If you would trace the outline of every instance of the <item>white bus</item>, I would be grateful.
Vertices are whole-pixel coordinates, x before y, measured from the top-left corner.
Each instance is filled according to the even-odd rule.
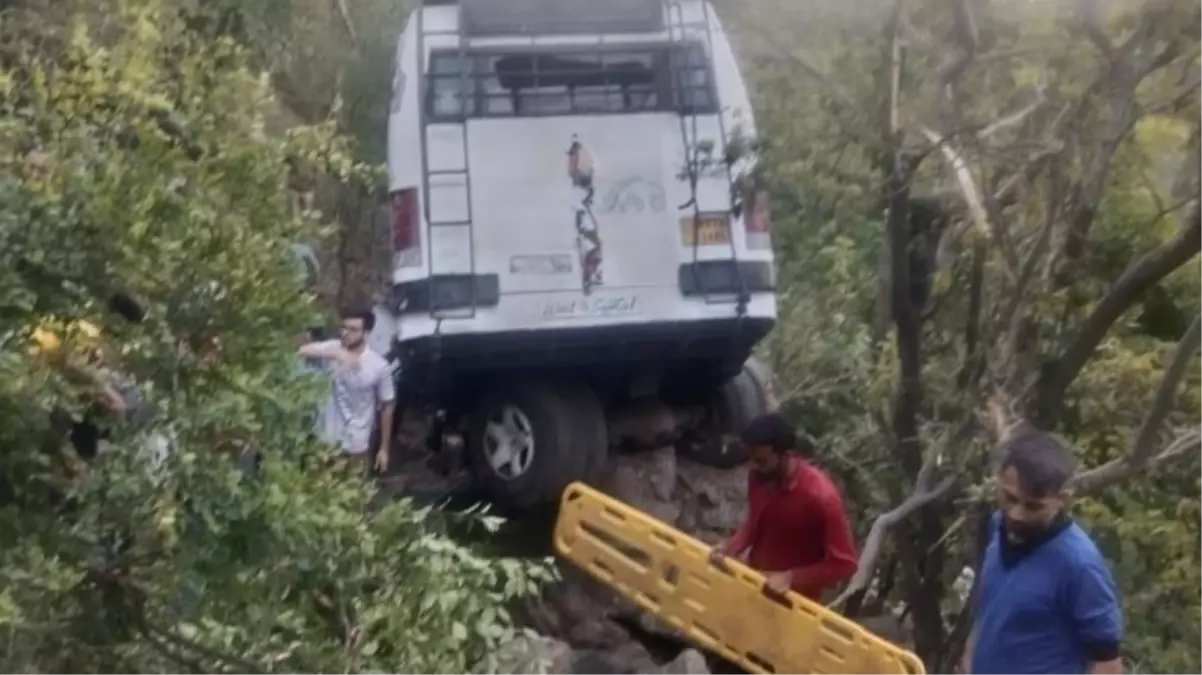
[[[765,199],[746,181],[753,158],[735,156],[739,140],[755,137],[748,94],[722,25],[709,3],[698,0],[428,0],[413,12],[397,46],[388,134],[389,203],[393,246],[392,310],[404,392],[444,410],[452,425],[462,429],[476,478],[498,501],[525,507],[555,499],[567,481],[598,476],[609,448],[622,442],[628,416],[655,406],[673,419],[645,442],[674,442],[684,433],[728,427],[765,406],[763,378],[748,372],[743,363],[775,322],[775,274]],[[719,448],[690,443],[693,454],[721,464],[739,461]]]

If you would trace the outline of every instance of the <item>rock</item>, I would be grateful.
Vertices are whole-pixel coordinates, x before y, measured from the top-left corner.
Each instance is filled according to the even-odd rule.
[[[603,488],[606,493],[670,525],[675,525],[680,513],[680,508],[673,498],[677,481],[677,463],[674,449],[669,446],[656,450],[635,452],[619,455],[615,460],[612,473]]]
[[[671,444],[678,436],[679,423],[671,408],[655,397],[643,398],[626,405],[619,413],[613,416],[609,429],[609,437],[613,440],[630,447],[646,449]]]
[[[669,625],[663,621],[650,614],[640,610],[638,614],[633,620],[638,629],[650,635],[666,638],[678,641],[683,644],[688,644],[687,639],[683,633]]]
[[[913,637],[911,631],[896,617],[889,614],[867,617],[861,617],[856,620],[860,625],[877,636],[896,645],[903,646],[909,649],[913,648]]]
[[[705,656],[700,652],[694,649],[685,649],[672,661],[652,671],[644,671],[676,675],[709,675],[710,671]]]
[[[656,660],[670,657],[685,641],[681,634],[573,565],[562,560],[558,564],[561,581],[546,588],[540,597],[520,604],[516,612],[531,629],[496,651],[480,668],[503,673],[709,673],[705,658],[696,650],[686,649],[668,663],[660,666]],[[719,470],[678,458],[674,448],[669,445],[652,450],[622,453],[613,458],[609,479],[600,486],[609,494],[689,534],[712,544],[726,538],[740,523],[746,511],[746,475],[744,470]],[[422,453],[400,452],[394,474],[383,481],[382,493],[389,496],[407,495],[423,503],[436,503],[464,489],[464,475],[457,466],[439,467]],[[416,425],[404,431],[407,438],[420,438],[421,430]]]
[[[712,468],[678,457],[673,447],[669,446],[655,450],[621,454],[615,458],[611,477],[603,487],[608,494],[704,541],[715,543],[725,538],[740,525],[746,513],[746,472],[741,469],[732,470]]]
[[[675,526],[683,531],[708,543],[716,543],[725,539],[740,525],[746,516],[747,502],[747,482],[746,471],[742,469],[728,470],[712,468],[684,459],[677,459],[676,464],[676,486],[674,500],[681,512]]]
[[[590,674],[600,673],[620,675],[658,672],[660,667],[642,646],[633,641],[616,650],[580,650],[574,653],[572,663],[573,673]]]
[[[623,628],[612,621],[614,617],[636,614],[638,610],[636,606],[577,568],[562,562],[558,565],[562,581],[546,589],[542,598],[527,604],[526,613],[534,628],[545,634],[566,640],[576,647],[611,649],[630,641],[630,636]]]
[[[606,649],[591,648],[575,649],[565,642],[529,631],[499,648],[491,661],[479,664],[477,671],[486,671],[500,673],[526,673],[539,674],[600,673],[623,674],[669,672],[706,672],[702,671],[663,671],[645,647],[627,637],[624,643],[614,648]]]
[[[587,649],[574,652],[571,664],[572,672],[581,674],[590,673],[596,674],[607,673],[622,673],[611,652],[606,650]]]
[[[551,643],[537,642],[525,649],[552,663],[551,670],[506,670],[516,672],[636,673],[710,673],[705,657],[694,649],[685,649],[669,663],[659,666],[647,647],[657,651],[656,642],[688,644],[679,632],[652,616],[573,565],[562,561],[559,565],[562,581],[547,589],[539,600],[528,605],[525,619],[542,634],[552,636]],[[719,470],[679,458],[672,446],[652,450],[621,453],[613,458],[609,479],[600,486],[606,493],[710,544],[725,539],[740,524],[746,513],[746,470]],[[662,659],[672,654],[655,651]],[[569,644],[569,655],[563,654]]]

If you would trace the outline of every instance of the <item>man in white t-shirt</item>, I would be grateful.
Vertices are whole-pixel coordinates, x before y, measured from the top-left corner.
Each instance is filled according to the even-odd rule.
[[[321,359],[330,365],[330,391],[319,422],[322,438],[338,448],[344,456],[361,464],[365,472],[371,467],[371,440],[377,417],[379,421],[379,446],[375,455],[375,469],[385,473],[389,465],[395,395],[392,373],[387,361],[368,346],[366,340],[376,321],[372,310],[355,310],[341,312],[340,339],[308,343],[299,349],[301,357]]]

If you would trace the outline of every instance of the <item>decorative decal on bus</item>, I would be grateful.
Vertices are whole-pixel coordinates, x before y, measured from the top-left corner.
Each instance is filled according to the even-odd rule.
[[[641,214],[645,212],[656,214],[664,213],[666,206],[666,192],[662,184],[637,176],[620,180],[607,191],[597,212],[603,214]]]
[[[542,304],[540,314],[543,319],[563,319],[606,318],[638,314],[640,309],[638,296],[625,296],[582,298],[566,300],[551,300]]]
[[[593,157],[574,133],[568,152],[568,174],[574,190],[580,197],[574,209],[574,221],[581,264],[582,288],[586,296],[595,287],[603,284],[602,260],[602,246],[598,224],[592,212],[592,206],[595,194],[594,181],[596,163]]]

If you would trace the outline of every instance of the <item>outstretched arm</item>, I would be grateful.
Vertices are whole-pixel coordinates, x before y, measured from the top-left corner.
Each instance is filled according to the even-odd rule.
[[[310,342],[302,345],[298,350],[299,355],[306,358],[313,358],[337,362],[343,365],[356,366],[359,361],[358,355],[342,346],[341,342],[337,340]]]

